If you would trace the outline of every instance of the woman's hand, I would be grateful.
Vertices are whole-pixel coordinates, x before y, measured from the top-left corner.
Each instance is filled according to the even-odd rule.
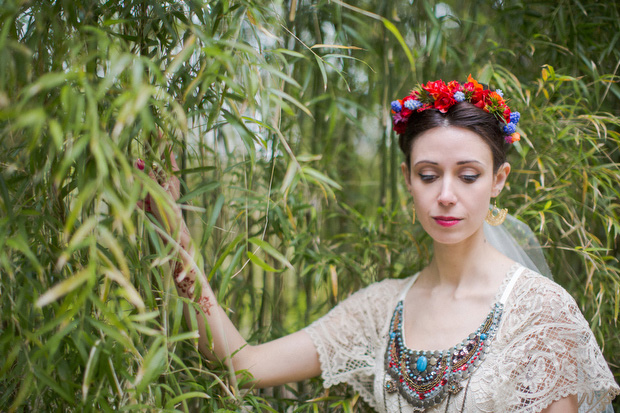
[[[181,209],[176,202],[180,197],[180,182],[175,173],[180,170],[171,149],[168,147],[162,155],[162,163],[169,166],[171,173],[167,173],[163,167],[154,163],[148,175],[159,184],[166,193],[167,197],[163,199],[159,198],[154,198],[149,192],[143,201],[138,201],[138,207],[143,208],[146,212],[150,212],[167,232],[172,235],[178,232],[185,232],[185,226],[182,218]],[[144,170],[145,165],[143,160],[139,159],[134,163],[138,169]]]

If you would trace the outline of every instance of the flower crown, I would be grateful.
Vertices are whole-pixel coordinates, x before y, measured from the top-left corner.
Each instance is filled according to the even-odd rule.
[[[399,135],[405,132],[409,118],[414,111],[421,112],[430,109],[436,109],[443,113],[447,112],[449,108],[460,102],[468,102],[495,116],[499,122],[504,123],[502,130],[505,134],[505,141],[510,144],[520,140],[520,134],[516,132],[516,126],[520,119],[520,113],[511,111],[504,100],[502,92],[499,88],[495,91],[485,90],[483,86],[469,75],[466,83],[462,85],[457,81],[452,81],[447,84],[440,80],[420,85],[404,98],[391,103],[393,119],[393,129]]]

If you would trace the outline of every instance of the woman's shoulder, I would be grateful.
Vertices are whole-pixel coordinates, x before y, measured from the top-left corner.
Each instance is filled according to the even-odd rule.
[[[555,297],[574,302],[573,297],[568,293],[566,289],[551,279],[529,268],[523,267],[523,270],[515,285],[515,295],[525,299],[528,297],[541,297],[541,296],[549,298]]]
[[[536,324],[534,319],[546,320],[548,322],[558,321],[562,320],[567,321],[569,320],[588,326],[575,300],[567,290],[554,281],[530,269],[525,268],[516,282],[513,290],[508,300],[507,305],[512,314],[519,314],[523,317]]]
[[[517,407],[528,406],[528,411],[540,411],[555,401],[570,394],[578,394],[584,411],[596,411],[611,400],[618,390],[593,334],[573,298],[562,286],[532,270],[527,269],[520,271],[505,306],[501,324],[492,347],[495,358],[487,359],[486,382],[495,391],[500,388],[500,398],[496,400],[496,411],[507,411]],[[491,399],[498,394],[480,391]]]
[[[389,278],[377,281],[363,288],[354,294],[369,295],[399,295],[411,282],[413,275],[405,278]]]
[[[330,310],[328,315],[333,317],[346,314],[352,317],[357,317],[366,320],[370,318],[377,318],[377,320],[381,320],[387,312],[392,312],[402,292],[410,284],[412,277],[402,278],[403,279],[390,278],[375,282],[353,293],[343,300]]]

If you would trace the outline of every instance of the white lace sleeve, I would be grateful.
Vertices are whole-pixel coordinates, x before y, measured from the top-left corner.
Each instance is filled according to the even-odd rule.
[[[529,271],[513,292],[506,309],[506,317],[498,335],[503,342],[499,347],[503,349],[495,369],[497,386],[491,386],[504,394],[495,394],[494,398],[505,405],[496,407],[496,411],[511,412],[539,412],[555,401],[572,394],[578,395],[579,412],[601,412],[620,391],[591,331],[574,300],[566,291],[552,281]]]
[[[372,285],[357,292],[339,304],[327,314],[306,328],[318,352],[325,387],[345,382],[351,385],[366,400],[373,404],[373,395],[374,367],[377,360],[383,359],[376,356],[386,336],[390,317],[401,289],[405,284],[405,280],[388,279]]]

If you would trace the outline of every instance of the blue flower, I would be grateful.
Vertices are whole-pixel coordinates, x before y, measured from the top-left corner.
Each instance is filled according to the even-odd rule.
[[[402,110],[402,106],[400,102],[396,100],[391,102],[391,108],[394,112],[398,113]]]
[[[453,98],[458,102],[463,102],[465,99],[465,95],[463,92],[459,91],[458,91],[454,93]]]
[[[506,135],[511,135],[516,132],[516,126],[513,122],[506,124],[503,128],[504,133],[508,134]]]
[[[496,91],[494,91],[502,97],[504,96],[503,91],[500,89],[496,89]]]
[[[406,100],[404,104],[405,107],[410,110],[416,110],[423,106],[422,102],[419,101],[419,100],[409,99],[411,100]]]
[[[518,112],[512,112],[510,116],[510,122],[516,125],[519,122],[520,118],[520,113]]]

